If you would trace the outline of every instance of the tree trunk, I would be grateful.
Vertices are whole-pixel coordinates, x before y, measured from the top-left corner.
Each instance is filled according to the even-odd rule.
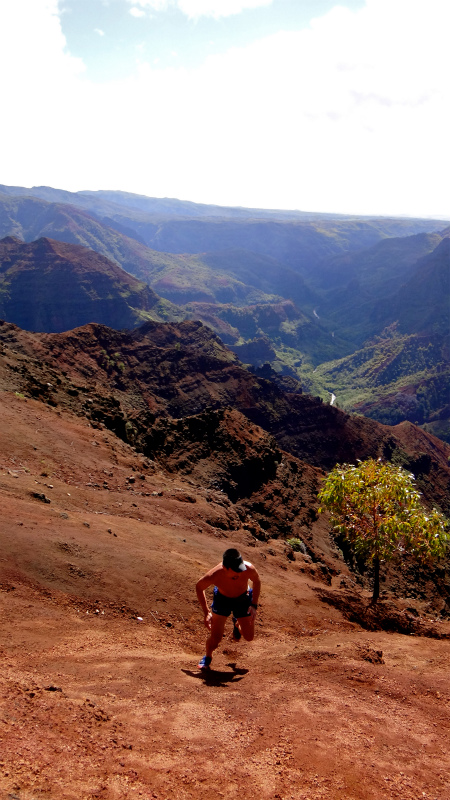
[[[373,561],[374,569],[374,576],[373,593],[371,602],[372,604],[376,603],[379,598],[380,590],[380,564],[379,557],[375,556]]]

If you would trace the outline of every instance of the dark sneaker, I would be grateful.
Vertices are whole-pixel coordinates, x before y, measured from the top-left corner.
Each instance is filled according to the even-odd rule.
[[[198,668],[204,670],[205,670],[209,669],[212,659],[212,658],[205,655],[200,661],[198,664]]]

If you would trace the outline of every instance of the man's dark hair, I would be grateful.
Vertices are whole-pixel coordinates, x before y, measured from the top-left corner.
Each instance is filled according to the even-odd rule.
[[[235,548],[230,548],[225,551],[223,555],[223,559],[222,563],[225,568],[231,569],[236,572],[245,571],[246,567],[245,566],[244,561],[239,551]]]

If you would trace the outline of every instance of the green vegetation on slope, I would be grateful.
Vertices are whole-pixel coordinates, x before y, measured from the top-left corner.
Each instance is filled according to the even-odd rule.
[[[414,334],[402,335],[392,326],[379,337],[351,355],[342,359],[323,364],[307,377],[307,389],[326,398],[333,392],[336,396],[339,407],[345,410],[361,413],[385,424],[394,425],[406,419],[420,425],[428,424],[427,431],[445,434],[445,425],[433,427],[433,423],[444,422],[450,417],[450,365],[449,361],[450,343],[449,338]]]

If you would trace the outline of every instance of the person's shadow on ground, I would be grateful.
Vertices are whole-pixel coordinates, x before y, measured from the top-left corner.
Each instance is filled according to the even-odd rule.
[[[193,671],[193,670],[182,669],[181,671],[191,677],[202,680],[206,686],[225,686],[230,683],[234,683],[240,681],[249,671],[248,669],[238,668],[235,663],[230,663],[226,665],[233,671],[219,671],[211,668],[204,670]]]

